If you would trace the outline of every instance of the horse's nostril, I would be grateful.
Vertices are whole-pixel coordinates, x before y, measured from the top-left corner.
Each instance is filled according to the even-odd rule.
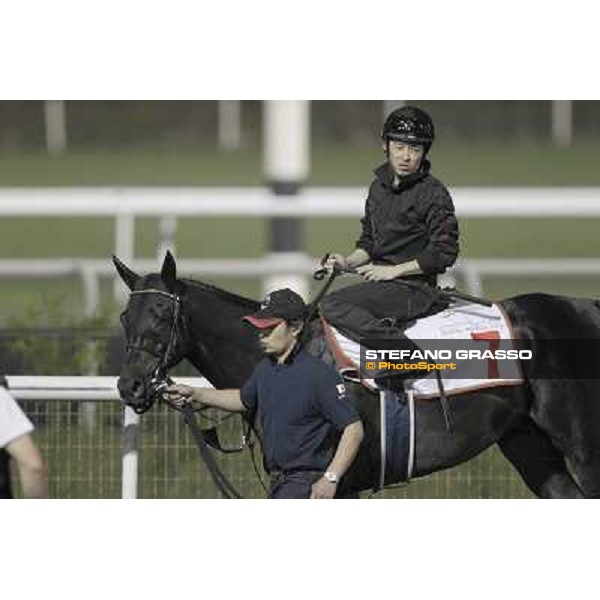
[[[144,393],[144,383],[142,379],[136,378],[120,378],[118,381],[118,387],[119,391],[124,398],[129,398],[138,399],[143,397]]]

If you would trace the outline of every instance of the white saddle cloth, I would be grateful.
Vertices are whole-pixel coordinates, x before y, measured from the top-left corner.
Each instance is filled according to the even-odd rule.
[[[474,340],[479,336],[492,333],[494,338],[502,340],[512,339],[510,323],[501,308],[495,304],[490,307],[477,304],[465,304],[452,307],[435,315],[421,319],[405,331],[406,335],[418,344],[418,340],[463,339]],[[482,375],[482,369],[487,369],[487,361],[477,360],[457,361],[458,371],[454,371],[452,379],[447,377],[444,370],[440,371],[444,389],[447,395],[451,395],[479,389],[504,385],[519,385],[524,381],[518,360],[495,360],[495,368],[498,376],[493,378]],[[432,398],[440,395],[435,372],[431,371],[426,377],[418,379],[408,379],[407,384],[411,386],[416,398]],[[358,370],[360,362],[360,344],[348,338],[332,327],[338,345],[342,351]],[[364,380],[371,387],[376,388],[374,380]]]

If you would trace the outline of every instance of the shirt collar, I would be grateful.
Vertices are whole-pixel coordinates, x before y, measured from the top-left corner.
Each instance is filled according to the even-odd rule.
[[[282,363],[278,363],[277,358],[269,355],[267,357],[269,361],[272,366],[283,365],[291,365],[302,351],[302,347],[296,342],[295,346]]]

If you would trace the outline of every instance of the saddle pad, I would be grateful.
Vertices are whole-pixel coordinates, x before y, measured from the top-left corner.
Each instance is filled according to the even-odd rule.
[[[452,307],[434,315],[419,320],[404,333],[418,344],[418,340],[454,339],[473,339],[478,334],[493,332],[496,339],[511,339],[511,329],[509,321],[501,308],[495,304],[490,307],[470,303]],[[449,395],[485,388],[507,385],[520,385],[523,381],[521,370],[517,360],[496,361],[498,368],[498,377],[494,378],[479,379],[470,372],[481,368],[480,361],[460,361],[458,377],[448,378],[444,376],[444,371],[440,371],[445,393]],[[326,336],[329,342],[335,341],[332,350],[341,373],[347,370],[359,371],[360,359],[360,344],[348,338],[327,323]],[[419,379],[407,379],[414,392],[415,398],[434,398],[440,395],[435,372],[431,372],[426,377]],[[364,384],[372,388],[376,387],[374,381],[362,379]],[[337,359],[340,354],[344,355],[341,361]]]

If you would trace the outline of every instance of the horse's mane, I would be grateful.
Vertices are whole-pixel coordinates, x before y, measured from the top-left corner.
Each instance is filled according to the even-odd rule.
[[[203,291],[216,295],[224,299],[232,302],[242,307],[254,310],[259,306],[259,302],[231,292],[207,283],[189,279],[181,279],[179,281],[193,288],[198,288]]]

